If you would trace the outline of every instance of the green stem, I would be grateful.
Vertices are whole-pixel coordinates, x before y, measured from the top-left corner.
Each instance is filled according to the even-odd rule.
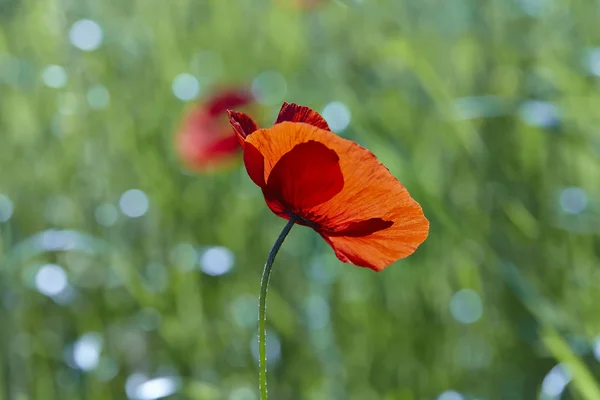
[[[262,274],[261,285],[259,299],[259,384],[261,395],[261,400],[268,400],[267,392],[266,337],[266,299],[271,271],[276,256],[283,242],[296,221],[296,217],[292,216],[280,234],[273,246],[270,252]]]

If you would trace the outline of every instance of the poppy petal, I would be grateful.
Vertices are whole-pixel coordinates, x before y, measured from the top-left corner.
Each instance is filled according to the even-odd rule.
[[[323,227],[321,234],[329,237],[328,241],[335,250],[341,261],[345,259],[357,265],[379,270],[399,259],[410,255],[428,235],[429,225],[420,206],[410,195],[406,189],[370,151],[331,132],[304,124],[283,122],[268,129],[258,130],[247,138],[247,143],[252,143],[264,158],[264,174],[268,178],[278,161],[298,144],[310,141],[316,141],[335,151],[338,156],[345,186],[340,192],[328,201],[305,210],[302,216]],[[368,233],[367,227],[351,224],[363,220],[378,219],[394,222],[391,226],[364,236],[356,237],[356,233]],[[344,229],[350,229],[346,236],[328,236],[327,232],[343,232]]]
[[[322,233],[320,233],[321,237],[331,246],[339,260],[344,263],[351,263],[350,259],[349,259],[342,253],[338,253],[331,240],[328,236]]]
[[[206,107],[209,114],[214,117],[223,113],[228,110],[246,105],[252,101],[252,95],[248,90],[242,89],[230,89],[218,92],[211,97],[208,102]]]
[[[277,193],[284,204],[291,210],[296,212],[317,206],[329,200],[339,193],[344,187],[344,180],[336,152],[318,141],[310,141],[298,144],[279,159],[268,178],[267,185],[270,192]]]
[[[286,212],[286,206],[282,202],[276,193],[270,192],[266,186],[263,190],[263,194],[267,205],[272,212],[279,216],[288,220],[292,217],[290,214]]]
[[[245,146],[245,141],[246,137],[259,129],[258,125],[254,121],[251,117],[244,113],[228,110],[228,115],[232,126],[235,132],[239,142],[242,148],[246,147]]]
[[[208,146],[206,150],[209,155],[215,156],[232,154],[237,152],[238,148],[238,142],[234,136],[227,136],[217,140],[213,143]]]
[[[243,157],[245,166],[248,174],[252,181],[258,186],[262,188],[266,187],[264,175],[264,167],[265,161],[263,156],[257,148],[251,143],[247,143],[244,149],[244,153]]]
[[[195,170],[206,169],[233,158],[237,153],[239,148],[236,136],[231,134],[229,126],[223,126],[207,113],[203,107],[195,107],[184,116],[182,123],[175,137],[177,150],[186,167]]]
[[[292,122],[299,122],[306,123],[325,130],[330,130],[327,122],[322,116],[315,111],[307,107],[298,105],[294,103],[290,103],[284,102],[282,106],[275,124],[278,124],[285,121]]]
[[[367,236],[371,234],[381,230],[386,229],[393,225],[393,222],[391,221],[384,220],[380,218],[371,218],[371,219],[360,221],[355,221],[350,223],[345,227],[341,229],[336,231],[326,232],[327,235],[332,237],[337,236],[356,237],[360,237]]]
[[[416,221],[413,225],[405,225],[400,229],[393,230],[390,228],[379,231],[367,236],[360,237],[338,236],[328,236],[321,234],[327,242],[334,250],[338,259],[343,262],[350,262],[355,265],[368,268],[379,272],[397,260],[411,255],[416,249],[427,237],[428,226],[424,229],[422,221]]]

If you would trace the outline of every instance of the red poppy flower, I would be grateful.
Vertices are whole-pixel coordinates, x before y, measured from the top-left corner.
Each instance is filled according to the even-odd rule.
[[[323,0],[278,0],[279,5],[283,6],[292,7],[299,10],[312,10],[322,3],[323,3]]]
[[[288,220],[293,217],[302,225],[309,226],[319,233],[333,249],[340,260],[379,271],[399,259],[409,256],[427,238],[429,225],[420,205],[411,197],[406,189],[370,151],[331,132],[326,121],[316,112],[306,107],[284,103],[274,126],[267,129],[260,129],[248,115],[239,112],[229,111],[230,121],[244,150],[244,163],[250,177],[262,190],[268,207],[277,215]]]
[[[241,107],[252,103],[253,99],[249,91],[237,89],[231,89],[218,92],[205,103],[196,106],[186,114],[176,136],[176,147],[183,162],[189,167],[195,170],[205,169],[230,160],[237,155],[239,148],[237,140],[224,116],[227,109],[234,107]]]

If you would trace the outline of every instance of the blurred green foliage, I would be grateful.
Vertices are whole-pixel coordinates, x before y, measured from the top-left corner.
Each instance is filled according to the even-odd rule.
[[[600,58],[597,3],[569,0],[323,1],[315,8],[299,10],[282,1],[252,0],[1,0],[0,13],[0,399],[152,399],[163,393],[174,399],[257,400],[257,367],[251,351],[256,341],[256,301],[263,262],[284,221],[272,215],[240,164],[204,175],[183,172],[171,142],[186,104],[172,92],[177,74],[191,73],[199,84],[199,101],[216,86],[256,83],[266,93],[258,120],[270,125],[282,101],[292,101],[321,110],[332,101],[342,102],[351,112],[351,123],[341,134],[370,148],[422,205],[431,223],[430,237],[415,254],[378,274],[342,263],[311,229],[295,227],[277,259],[269,295],[270,394],[272,399],[414,400],[599,398],[600,352],[599,187]],[[212,245],[230,249],[236,260],[230,272],[215,276],[202,272],[196,255]],[[69,41],[75,22],[90,18],[101,28],[101,43],[86,52]],[[124,191],[141,189],[150,201],[147,214],[131,219],[119,209]],[[39,289],[62,279],[54,264],[65,270],[69,285],[58,294],[44,295]],[[93,40],[94,31],[84,30],[83,40]]]

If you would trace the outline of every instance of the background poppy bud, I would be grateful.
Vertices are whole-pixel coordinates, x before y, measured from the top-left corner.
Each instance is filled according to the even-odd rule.
[[[243,107],[252,104],[254,100],[250,91],[236,88],[217,91],[211,95],[207,101],[195,105],[185,113],[175,139],[176,150],[185,165],[192,170],[202,170],[226,163],[237,157],[239,145],[232,128],[227,122],[226,110],[235,107]]]

